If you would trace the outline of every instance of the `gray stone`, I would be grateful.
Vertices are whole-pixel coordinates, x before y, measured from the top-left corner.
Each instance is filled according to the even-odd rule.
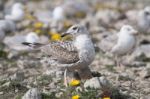
[[[95,77],[88,80],[84,83],[84,87],[87,88],[91,88],[100,89],[107,88],[105,89],[109,88],[113,87],[112,86],[105,77],[101,76],[103,77]]]
[[[41,99],[41,95],[40,91],[36,88],[31,88],[33,89],[28,90],[22,98],[23,99]]]

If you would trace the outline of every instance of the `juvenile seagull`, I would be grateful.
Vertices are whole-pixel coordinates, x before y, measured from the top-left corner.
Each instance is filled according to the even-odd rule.
[[[128,25],[124,25],[121,29],[119,33],[117,34],[118,38],[117,44],[113,47],[111,51],[116,57],[119,56],[130,53],[131,52],[132,52],[136,44],[136,39],[135,34],[136,36],[137,32],[132,26]],[[117,65],[121,65],[118,63],[117,61]]]
[[[63,64],[62,67],[66,67],[68,72],[77,72],[81,80],[82,79],[88,79],[92,77],[91,72],[88,66],[89,65],[91,64],[94,59],[95,54],[95,50],[88,31],[85,26],[79,25],[74,25],[68,29],[66,33],[62,34],[62,37],[67,35],[69,34],[73,36],[73,41],[67,42],[52,42],[48,44],[43,45],[38,43],[39,44],[34,43],[30,43],[24,42],[23,44],[29,45],[30,46],[34,48],[38,48],[47,55],[51,56],[55,59],[60,63]]]
[[[6,15],[5,18],[6,19],[8,19],[14,21],[19,21],[23,20],[23,19],[25,15],[24,6],[20,3],[15,3],[12,8],[10,15]]]

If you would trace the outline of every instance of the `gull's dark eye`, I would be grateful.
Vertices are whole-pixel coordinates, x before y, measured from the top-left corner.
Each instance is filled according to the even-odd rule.
[[[127,31],[130,31],[132,29],[128,28],[127,27]]]
[[[75,30],[78,28],[76,27],[71,28],[74,30]]]
[[[145,14],[146,15],[150,15],[150,13],[146,11]]]

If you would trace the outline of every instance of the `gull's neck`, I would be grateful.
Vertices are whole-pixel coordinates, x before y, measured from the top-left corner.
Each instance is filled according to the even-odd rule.
[[[87,46],[91,46],[92,44],[91,40],[89,36],[90,35],[85,34],[81,34],[77,36],[74,41],[74,46],[79,50],[85,49]]]
[[[86,65],[92,64],[90,63],[94,60],[95,52],[94,46],[89,35],[85,34],[81,34],[79,35],[78,35],[74,41],[74,45],[77,49],[78,50],[80,59],[86,63]]]
[[[121,37],[132,36],[132,35],[123,31],[121,31],[118,33],[118,37]]]

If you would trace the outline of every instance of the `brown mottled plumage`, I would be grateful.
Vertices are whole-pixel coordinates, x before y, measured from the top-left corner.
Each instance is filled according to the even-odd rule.
[[[76,49],[71,42],[52,42],[54,43],[50,43],[42,47],[41,46],[41,50],[44,54],[45,52],[45,55],[48,55],[54,58],[59,62],[65,64],[75,63],[75,62],[79,61],[79,58],[78,53]]]

